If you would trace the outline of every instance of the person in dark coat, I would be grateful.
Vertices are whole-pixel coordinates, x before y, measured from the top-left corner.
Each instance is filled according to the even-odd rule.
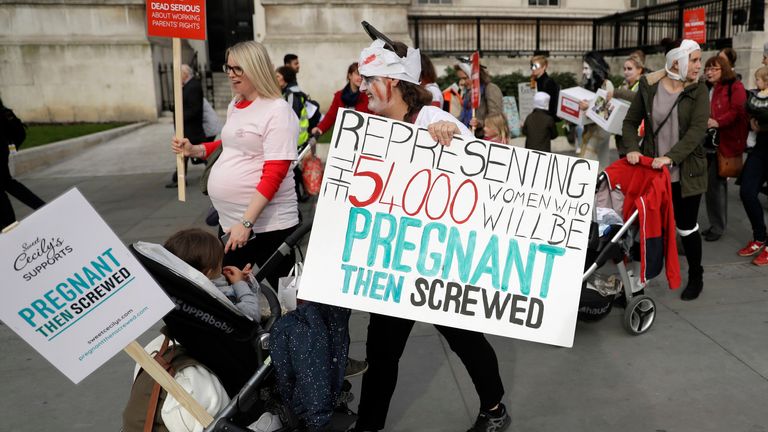
[[[8,194],[13,196],[23,203],[32,208],[37,209],[46,203],[26,187],[12,177],[9,167],[10,151],[9,147],[12,143],[19,147],[22,142],[13,142],[10,131],[11,121],[16,118],[12,111],[4,106],[0,98],[0,189],[0,229],[1,229],[15,222],[16,216],[9,198]]]
[[[194,73],[190,66],[182,63],[181,68],[182,92],[183,101],[184,135],[193,144],[198,144],[206,142],[206,137],[203,127],[203,89],[200,80],[194,76]],[[176,188],[178,175],[176,170],[172,176],[171,183],[167,184],[165,188]],[[188,158],[184,157],[185,173],[187,170]]]
[[[532,150],[551,152],[551,140],[556,138],[558,134],[555,125],[554,119],[549,115],[548,108],[551,100],[549,94],[540,91],[535,93],[533,104],[534,110],[525,119],[522,129],[523,134],[526,135],[525,148]]]
[[[559,121],[556,115],[560,88],[558,84],[547,74],[548,62],[547,57],[541,55],[532,56],[530,63],[532,79],[535,79],[537,92],[546,92],[550,97],[547,112],[552,117],[555,122]]]
[[[667,52],[665,68],[641,77],[638,92],[627,113],[623,123],[623,138],[619,152],[626,155],[627,161],[633,165],[638,163],[642,155],[654,158],[652,166],[655,170],[666,166],[670,172],[676,229],[681,238],[688,265],[688,282],[680,298],[687,301],[697,299],[703,290],[702,241],[697,220],[701,197],[707,189],[707,164],[703,145],[710,113],[708,92],[705,85],[699,83],[698,76],[701,66],[701,50],[698,44],[691,40],[683,40]],[[645,135],[641,143],[636,131],[642,121],[645,126]]]
[[[746,91],[742,83],[736,76],[728,61],[719,56],[709,58],[705,64],[705,75],[707,80],[712,86],[710,97],[710,117],[707,124],[708,128],[716,130],[719,137],[719,147],[707,149],[708,177],[708,186],[705,195],[705,203],[710,227],[702,233],[705,241],[717,241],[723,234],[726,228],[728,211],[727,194],[727,179],[718,175],[718,154],[728,157],[740,156],[745,152],[749,125],[745,107],[747,96]]]

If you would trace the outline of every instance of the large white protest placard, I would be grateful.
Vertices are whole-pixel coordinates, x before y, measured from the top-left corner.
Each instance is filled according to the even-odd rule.
[[[427,131],[406,123],[344,110],[337,118],[299,292],[303,299],[453,327],[564,346],[572,345],[594,197],[597,162],[477,140],[471,137],[456,137],[448,148],[432,141]]]
[[[3,300],[0,304],[0,319],[76,384],[120,351],[164,316],[174,305],[77,189],[72,189],[25,219],[18,227],[0,236],[0,272]]]

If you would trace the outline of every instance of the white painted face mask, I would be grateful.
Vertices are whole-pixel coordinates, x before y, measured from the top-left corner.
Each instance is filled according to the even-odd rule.
[[[700,50],[700,46],[694,40],[682,40],[681,46],[670,50],[666,55],[666,60],[665,69],[670,79],[686,82],[688,72],[689,58],[694,51]],[[671,71],[674,61],[677,61],[678,67],[678,72],[676,73]]]
[[[375,76],[397,79],[418,85],[421,72],[421,66],[420,51],[409,47],[405,58],[401,58],[394,52],[384,48],[385,42],[377,38],[369,47],[362,50],[359,60],[359,71],[360,75],[368,77],[377,77]]]

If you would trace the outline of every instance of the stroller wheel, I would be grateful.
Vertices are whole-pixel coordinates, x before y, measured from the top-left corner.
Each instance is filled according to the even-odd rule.
[[[645,295],[641,295],[632,298],[627,305],[624,315],[623,325],[626,331],[632,335],[639,335],[645,333],[652,325],[655,319],[656,311],[656,307],[655,303],[651,297]]]

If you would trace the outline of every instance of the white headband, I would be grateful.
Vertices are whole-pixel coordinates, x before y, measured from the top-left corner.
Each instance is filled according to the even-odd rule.
[[[463,63],[458,63],[458,67],[466,74],[468,78],[472,78],[471,67],[469,64],[465,63],[461,62]]]
[[[689,59],[690,54],[695,51],[700,50],[700,46],[695,41],[686,39],[682,41],[682,42],[679,48],[675,48],[669,51],[666,55],[666,61],[665,68],[668,76],[674,80],[685,81],[687,76]],[[671,68],[674,61],[678,61],[678,73],[671,72]]]
[[[369,47],[362,50],[359,61],[359,74],[364,76],[373,77],[379,76],[397,79],[419,85],[420,81],[421,67],[420,51],[409,47],[405,58],[401,58],[394,52],[384,48],[385,42],[377,38]]]

